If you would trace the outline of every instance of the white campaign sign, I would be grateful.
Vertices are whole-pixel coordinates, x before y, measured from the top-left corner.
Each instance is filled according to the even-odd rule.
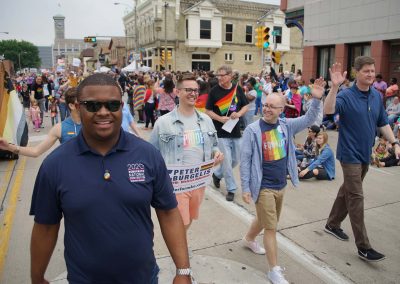
[[[180,193],[195,190],[208,185],[210,182],[213,172],[214,160],[210,160],[200,164],[192,165],[167,165],[169,175],[174,188],[174,193]]]

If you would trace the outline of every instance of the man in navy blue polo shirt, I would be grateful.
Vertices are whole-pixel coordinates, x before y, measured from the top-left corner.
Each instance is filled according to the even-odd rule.
[[[325,229],[329,233],[341,240],[348,240],[349,238],[340,227],[342,221],[349,215],[359,257],[366,261],[380,261],[386,257],[372,248],[369,242],[364,221],[364,202],[362,182],[368,170],[370,162],[371,150],[374,144],[377,126],[383,135],[393,146],[397,157],[400,157],[400,149],[399,142],[395,138],[389,125],[386,113],[379,93],[375,88],[371,87],[375,77],[375,62],[373,58],[366,56],[360,56],[355,59],[354,67],[356,71],[356,82],[352,87],[342,90],[336,98],[340,84],[345,80],[346,72],[342,74],[340,64],[335,64],[330,71],[332,87],[325,101],[324,110],[326,114],[338,113],[340,117],[339,139],[337,149],[337,158],[341,163],[343,171],[344,182],[340,188],[336,199],[331,210]]]
[[[48,283],[44,276],[49,261],[56,244],[61,218],[65,219],[65,256],[69,284],[80,283],[157,283],[158,270],[153,250],[153,226],[150,206],[155,208],[164,238],[177,268],[177,274],[173,283],[190,283],[190,269],[185,231],[164,161],[158,151],[151,145],[143,140],[121,130],[122,108],[122,94],[118,85],[109,75],[95,74],[85,79],[78,87],[78,101],[77,105],[80,110],[82,129],[79,135],[56,149],[44,161],[39,171],[35,184],[30,213],[36,215],[31,240],[31,276],[33,284]]]

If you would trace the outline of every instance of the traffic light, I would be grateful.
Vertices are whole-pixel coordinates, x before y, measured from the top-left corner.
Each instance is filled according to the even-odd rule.
[[[97,41],[96,37],[84,37],[84,42],[89,43],[96,43]]]
[[[272,61],[276,64],[280,64],[281,58],[281,53],[278,51],[273,51],[272,54]]]
[[[270,28],[268,27],[263,27],[262,30],[262,44],[263,48],[268,48],[270,44],[269,41],[270,36],[269,34]]]
[[[167,53],[167,59],[170,60],[172,59],[172,50],[168,50]]]
[[[263,27],[258,27],[254,30],[256,31],[255,40],[256,38],[255,45],[256,47],[261,48],[262,48],[263,44],[263,38],[262,34],[263,30]]]

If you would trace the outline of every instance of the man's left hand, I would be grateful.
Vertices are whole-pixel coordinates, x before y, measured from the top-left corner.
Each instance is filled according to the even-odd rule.
[[[223,153],[218,151],[216,153],[215,151],[214,158],[214,166],[217,166],[218,165],[223,161],[224,157]]]
[[[177,275],[174,277],[173,284],[190,284],[192,283],[191,276],[187,276]]]
[[[232,119],[240,118],[240,115],[236,112],[232,112],[230,116],[231,120]]]

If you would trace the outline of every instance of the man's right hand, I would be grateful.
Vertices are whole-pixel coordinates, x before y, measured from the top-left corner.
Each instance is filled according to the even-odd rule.
[[[230,117],[226,116],[220,116],[220,122],[224,124],[225,123],[230,120]]]
[[[343,75],[342,72],[342,67],[340,63],[334,63],[332,66],[332,68],[329,68],[330,76],[333,88],[334,87],[339,87],[344,81],[346,79],[347,71],[343,72]]]
[[[242,194],[242,199],[245,203],[250,204],[251,198],[251,194],[250,192],[246,192]]]
[[[8,141],[4,138],[0,137],[0,149],[9,151],[9,145]]]

